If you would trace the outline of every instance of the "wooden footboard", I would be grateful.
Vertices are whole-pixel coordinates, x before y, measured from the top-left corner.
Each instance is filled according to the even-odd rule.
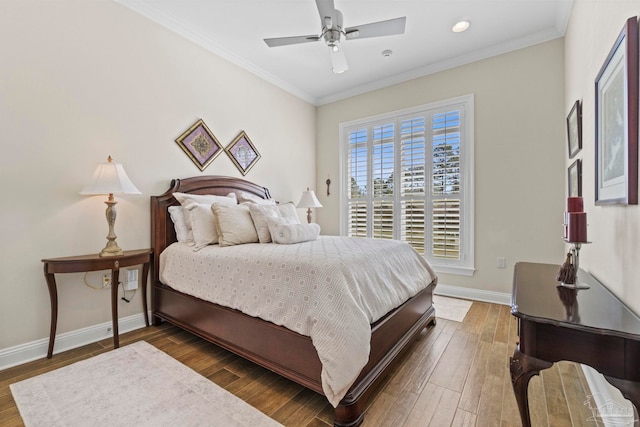
[[[169,189],[163,195],[151,197],[151,233],[155,259],[152,275],[152,302],[154,325],[165,320],[235,353],[301,385],[322,394],[321,364],[310,338],[269,322],[176,291],[159,281],[159,257],[166,247],[177,240],[167,208],[179,204],[173,196],[173,192],[225,195],[232,191],[244,191],[266,199],[270,196],[267,189],[242,179],[213,176],[202,176],[180,180],[173,180]],[[412,340],[430,323],[435,323],[435,312],[432,302],[433,291],[436,285],[435,280],[422,291],[372,325],[371,349],[369,361],[353,385],[335,410],[335,427],[351,427],[361,425],[365,411],[375,393],[376,387],[389,371],[390,367],[409,346]]]

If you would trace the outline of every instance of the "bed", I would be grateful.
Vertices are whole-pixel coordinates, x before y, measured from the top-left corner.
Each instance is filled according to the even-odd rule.
[[[245,314],[238,310],[213,303],[177,290],[161,281],[160,267],[162,253],[177,241],[175,229],[168,211],[169,207],[180,205],[172,193],[204,194],[224,196],[233,193],[254,195],[267,200],[271,197],[267,189],[243,179],[219,176],[200,176],[195,178],[173,179],[166,193],[151,197],[151,235],[154,258],[152,273],[152,312],[154,325],[166,321],[201,337],[316,392],[328,396],[323,390],[323,365],[311,338],[286,327]],[[376,391],[376,387],[384,378],[389,369],[425,327],[435,323],[435,310],[432,304],[432,295],[437,281],[435,277],[416,294],[371,324],[370,350],[368,360],[344,396],[335,405],[335,416],[334,425],[338,427],[357,426],[362,423],[365,411]]]

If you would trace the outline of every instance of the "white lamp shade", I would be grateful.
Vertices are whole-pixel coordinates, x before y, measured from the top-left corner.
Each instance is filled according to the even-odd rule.
[[[318,200],[314,192],[314,191],[307,189],[302,195],[300,200],[297,205],[297,208],[313,208],[322,207],[321,203]]]
[[[91,183],[86,186],[79,194],[84,195],[123,194],[142,194],[135,186],[128,177],[122,165],[123,164],[113,163],[110,156],[108,162],[99,164],[94,172]]]

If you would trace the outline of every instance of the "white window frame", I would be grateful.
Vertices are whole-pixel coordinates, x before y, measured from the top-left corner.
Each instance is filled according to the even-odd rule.
[[[475,218],[475,205],[474,201],[475,187],[474,161],[475,157],[474,148],[474,94],[462,96],[406,109],[346,122],[339,125],[340,145],[340,231],[342,235],[348,235],[348,197],[347,190],[352,182],[348,172],[349,147],[348,138],[348,129],[358,126],[371,127],[385,123],[394,122],[404,116],[423,114],[430,116],[434,112],[448,108],[459,108],[463,110],[463,115],[461,123],[461,141],[460,156],[461,184],[462,190],[459,195],[461,200],[460,260],[449,260],[431,257],[427,254],[424,255],[436,272],[468,276],[473,276],[475,269],[475,232],[474,228]],[[400,208],[400,192],[394,191],[396,213]],[[400,171],[399,156],[396,156],[395,170]],[[425,235],[425,239],[431,239],[431,230]],[[431,180],[431,174],[426,174],[425,179]],[[370,201],[372,191],[369,191],[368,200]],[[393,238],[399,238],[397,230]],[[427,216],[432,217],[430,208]],[[400,217],[394,214],[394,218]]]

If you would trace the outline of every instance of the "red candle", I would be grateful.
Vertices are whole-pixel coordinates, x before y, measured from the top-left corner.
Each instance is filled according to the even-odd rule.
[[[567,200],[567,211],[570,212],[582,212],[584,211],[583,202],[583,198],[581,197],[568,197]]]
[[[567,215],[568,219],[567,224],[567,241],[574,243],[582,243],[587,242],[587,217],[585,212],[569,212]]]

